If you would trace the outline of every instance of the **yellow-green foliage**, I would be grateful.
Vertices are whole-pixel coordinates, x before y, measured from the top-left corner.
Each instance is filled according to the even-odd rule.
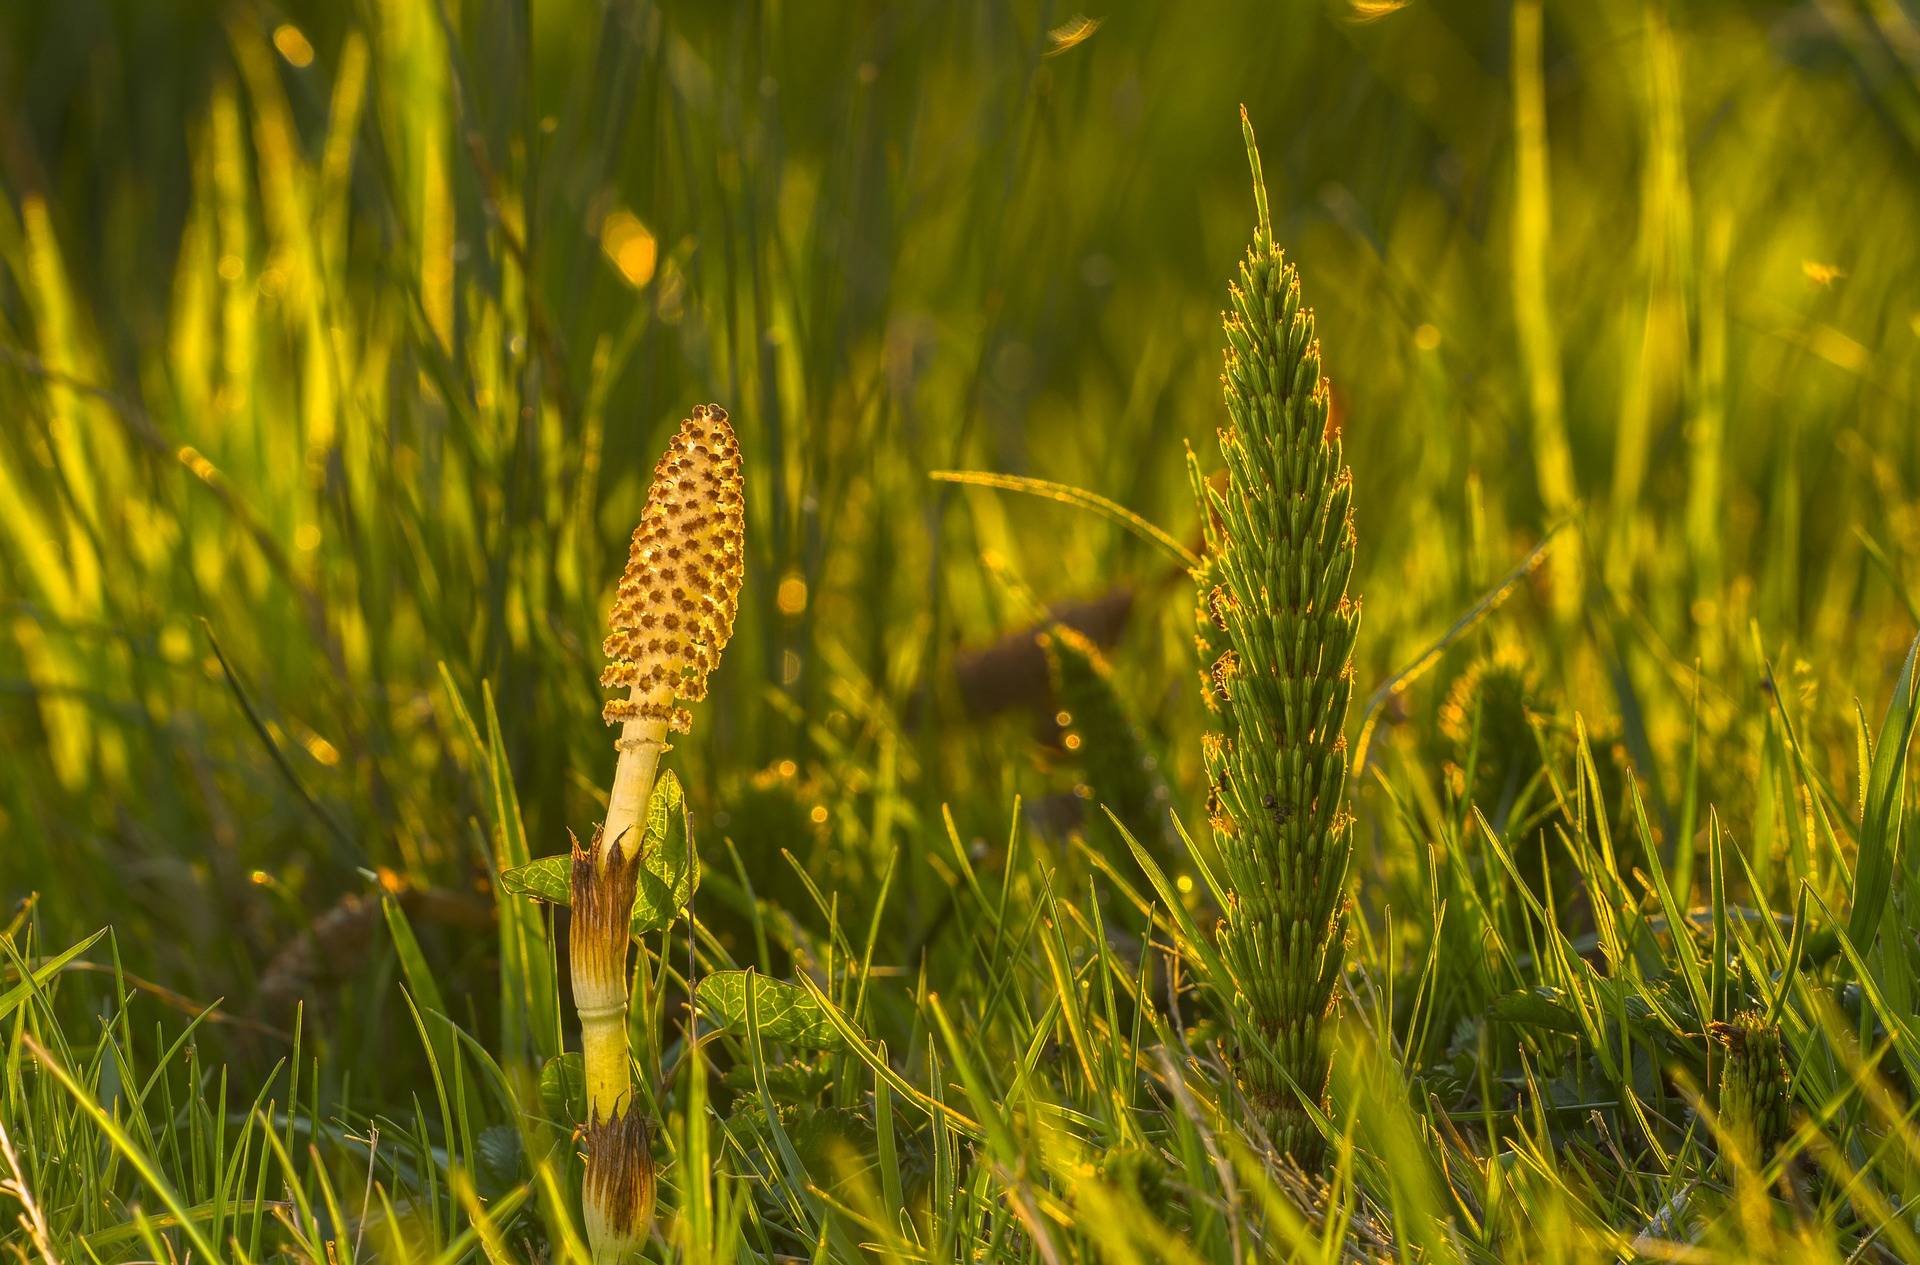
[[[1920,618],[1920,122],[1914,5],[1896,0],[1220,0],[1215,4],[708,4],[643,0],[222,0],[198,3],[11,2],[0,24],[0,1261],[581,1262],[583,1151],[659,1157],[657,1190],[610,1166],[609,1204],[659,1203],[642,1261],[1036,1261],[1920,1261],[1920,958],[1908,647]],[[592,1142],[569,952],[567,837],[612,813],[598,653],[659,454],[696,400],[728,405],[750,486],[733,642],[665,762],[685,779],[635,876],[636,934],[607,936],[633,997],[598,1093],[638,1105]],[[1300,603],[1294,562],[1347,556],[1328,503],[1352,466],[1352,592],[1367,595],[1343,731],[1339,603]],[[1050,802],[1066,779],[1194,848],[1061,847]],[[1096,631],[1113,675],[1062,707],[1031,631],[1055,620]],[[1310,1175],[1268,1161],[1260,1133],[1304,1153],[1297,1099],[1324,1107],[1334,1141]],[[1222,409],[1219,308],[1254,218],[1264,233],[1234,307],[1233,408]],[[637,631],[618,657],[654,686],[709,659]],[[1279,242],[1305,278],[1334,381],[1321,396],[1288,287]],[[1266,216],[1248,215],[1238,101],[1268,136]],[[1129,726],[1107,717],[1107,681],[1165,774],[1168,812],[1147,802]],[[1242,613],[1195,626],[1192,558]],[[1197,514],[1181,444],[1217,492]],[[1196,629],[1215,705],[1194,691]]]

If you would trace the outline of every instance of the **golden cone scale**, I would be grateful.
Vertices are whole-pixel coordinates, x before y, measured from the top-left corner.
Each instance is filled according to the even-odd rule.
[[[744,488],[738,444],[723,407],[710,404],[695,407],[657,463],[642,518],[631,539],[628,564],[620,581],[603,649],[608,660],[600,684],[628,692],[607,702],[602,715],[609,725],[621,725],[620,753],[604,828],[605,845],[631,849],[639,843],[639,828],[668,731],[686,733],[691,718],[683,704],[705,698],[708,677],[731,635],[744,568]]]

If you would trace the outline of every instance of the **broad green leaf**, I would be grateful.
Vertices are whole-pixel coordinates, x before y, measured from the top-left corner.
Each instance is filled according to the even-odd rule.
[[[690,903],[698,881],[698,862],[682,788],[676,776],[669,769],[660,775],[650,799],[643,843],[643,863],[638,882],[633,918],[633,934],[638,935],[667,928]]]
[[[525,865],[503,871],[500,876],[501,885],[506,891],[554,904],[570,905],[570,858],[566,854],[541,857]]]
[[[764,1038],[811,1049],[838,1048],[841,1040],[832,1022],[809,993],[793,984],[761,976],[755,980],[756,1018]],[[736,1031],[746,1031],[748,970],[732,970],[713,973],[701,979],[696,986],[696,999],[702,1011]]]
[[[699,869],[681,787],[671,770],[661,773],[650,800],[642,847],[643,862],[638,881],[631,930],[635,937],[664,929],[687,907],[697,886]],[[505,890],[554,904],[570,906],[571,858],[565,855],[543,857],[503,872],[499,878]]]
[[[585,1121],[586,1105],[583,1057],[580,1052],[570,1051],[547,1061],[541,1071],[538,1085],[541,1102],[550,1120],[562,1124],[572,1124]]]

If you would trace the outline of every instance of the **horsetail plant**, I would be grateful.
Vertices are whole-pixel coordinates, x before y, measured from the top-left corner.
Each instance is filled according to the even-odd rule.
[[[1780,1029],[1758,1010],[1746,1009],[1736,1012],[1730,1022],[1715,1022],[1708,1028],[1721,1053],[1718,1105],[1719,1119],[1727,1150],[1738,1150],[1747,1164],[1763,1165],[1789,1133],[1790,1079]]]
[[[604,705],[603,718],[619,728],[618,759],[606,817],[588,849],[573,845],[571,877],[572,932],[570,958],[575,1003],[580,1018],[587,1105],[584,1220],[596,1262],[618,1261],[644,1240],[653,1215],[654,1184],[649,1127],[633,1100],[628,1042],[627,948],[642,848],[641,825],[669,733],[687,733],[692,719],[684,704],[705,698],[707,678],[731,634],[743,572],[744,502],[739,450],[725,411],[715,404],[695,407],[658,463],[611,614],[601,686],[627,692]]]
[[[1235,1075],[1277,1149],[1311,1170],[1322,1154],[1322,1137],[1309,1108],[1324,1108],[1330,1068],[1321,1030],[1332,1009],[1347,935],[1352,818],[1344,799],[1348,760],[1343,728],[1348,709],[1359,607],[1345,592],[1355,559],[1350,480],[1338,435],[1329,428],[1329,398],[1311,311],[1302,305],[1297,271],[1274,242],[1258,151],[1243,107],[1242,124],[1252,171],[1257,218],[1254,240],[1230,289],[1223,385],[1229,423],[1218,432],[1226,485],[1210,487],[1190,450],[1189,469],[1204,518],[1205,551],[1195,575],[1204,695],[1218,726],[1205,737],[1209,816],[1222,861],[1223,913],[1215,935],[1231,983]]]

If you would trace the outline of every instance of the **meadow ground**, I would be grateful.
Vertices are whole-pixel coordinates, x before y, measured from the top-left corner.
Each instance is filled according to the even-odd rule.
[[[650,1129],[656,1196],[639,1251],[650,1261],[1920,1261],[1920,854],[1904,836],[1920,591],[1920,15],[1907,0],[1307,0],[1292,4],[715,4],[626,0],[236,0],[163,4],[17,0],[0,16],[0,1256],[23,1261],[575,1261],[610,1252],[582,1209],[584,1129],[612,1065]],[[635,901],[628,1067],[583,1059],[560,856],[606,815],[615,766],[600,645],[658,456],[696,404],[724,404],[744,455],[744,575],[730,641],[650,803]],[[1320,394],[1269,253],[1262,218],[1303,286],[1331,394]],[[1259,133],[1267,199],[1257,206],[1238,108]]]

